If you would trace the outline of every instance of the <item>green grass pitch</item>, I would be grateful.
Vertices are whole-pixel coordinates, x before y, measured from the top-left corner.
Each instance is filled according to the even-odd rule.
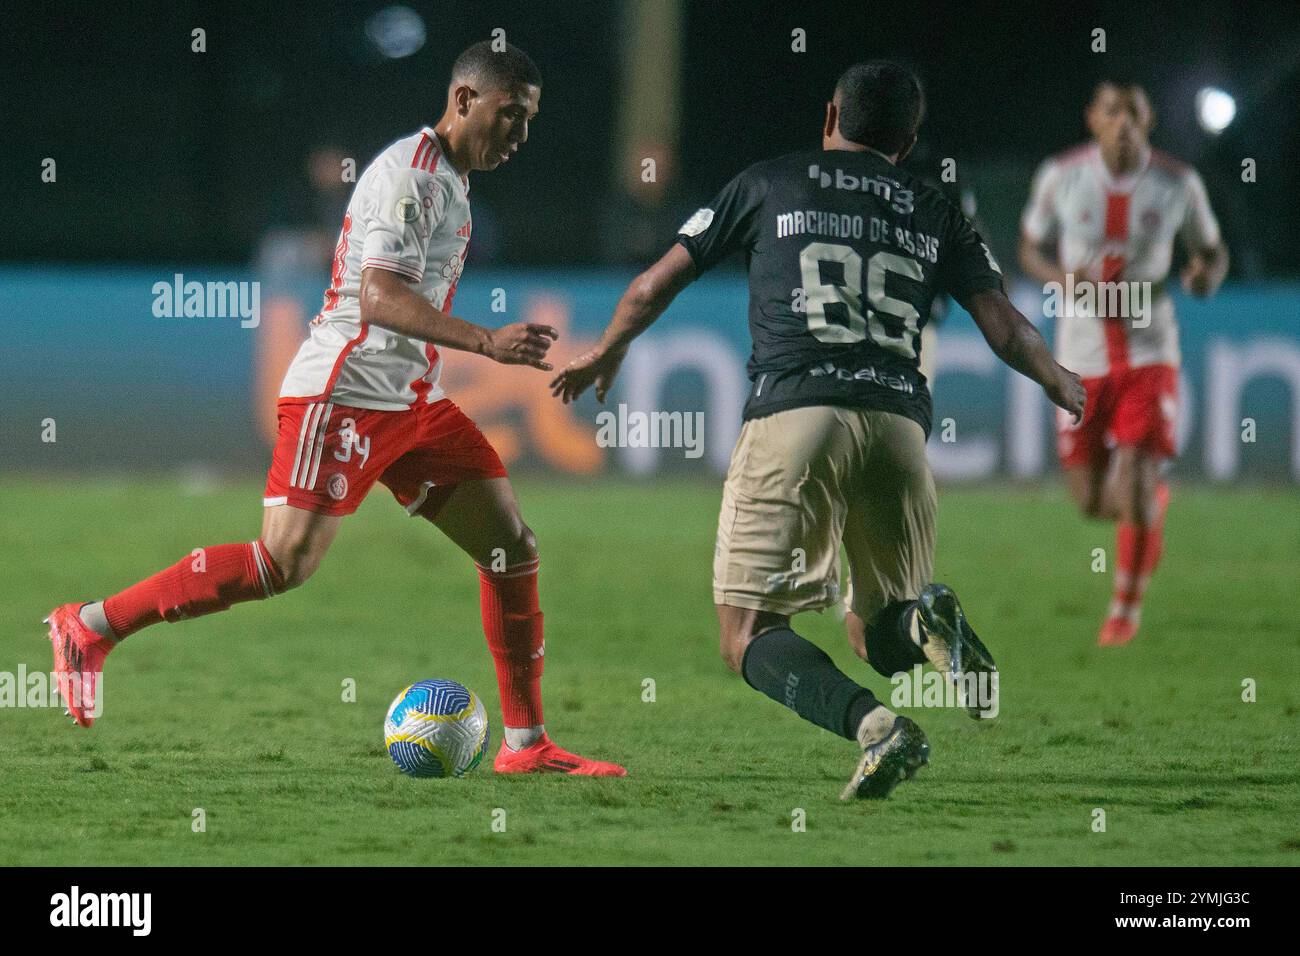
[[[382,715],[397,690],[425,676],[458,678],[484,696],[499,741],[496,685],[478,621],[476,578],[468,562],[427,523],[406,518],[381,488],[344,527],[324,567],[302,590],[216,616],[133,635],[108,661],[105,714],[90,732],[73,727],[58,709],[0,708],[0,859],[10,864],[918,864],[1295,864],[1300,861],[1300,631],[1295,610],[1300,569],[1300,504],[1294,491],[1174,488],[1165,561],[1150,591],[1142,635],[1127,649],[1097,649],[1093,640],[1110,592],[1110,575],[1092,573],[1093,548],[1113,549],[1113,529],[1078,518],[1057,488],[941,489],[937,577],[955,588],[1002,668],[1000,717],[981,725],[952,710],[909,709],[931,737],[932,765],[883,803],[839,804],[837,794],[856,760],[852,745],[804,723],[728,674],[718,657],[709,581],[718,485],[583,483],[521,481],[519,497],[542,546],[542,603],[547,616],[547,726],[563,745],[629,765],[629,779],[497,778],[486,763],[464,780],[413,780],[399,774],[382,748]],[[171,482],[33,483],[4,482],[0,671],[50,670],[41,617],[56,602],[102,596],[206,544],[252,539],[258,530],[260,489],[251,483],[186,497]],[[828,649],[845,670],[883,696],[890,687],[849,653],[838,622],[829,614],[798,617],[799,630]],[[1242,701],[1244,679],[1256,681],[1257,702]],[[342,701],[345,680],[356,681],[356,703]],[[1105,810],[1105,832],[1094,832],[1095,809]],[[654,680],[654,702],[642,700],[646,679]],[[201,807],[207,830],[191,825]]]

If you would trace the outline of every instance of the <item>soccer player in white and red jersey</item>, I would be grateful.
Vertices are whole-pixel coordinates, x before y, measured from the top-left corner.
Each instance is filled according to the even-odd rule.
[[[1108,81],[1097,86],[1085,117],[1094,140],[1046,161],[1037,172],[1022,220],[1020,261],[1026,272],[1043,283],[1068,288],[1067,273],[1078,290],[1090,283],[1149,283],[1150,299],[1132,296],[1127,301],[1148,301],[1147,315],[1109,315],[1109,303],[1123,300],[1096,294],[1098,308],[1085,312],[1076,308],[1057,319],[1056,358],[1081,376],[1087,392],[1086,413],[1078,424],[1058,414],[1058,452],[1069,490],[1084,514],[1118,522],[1113,599],[1098,638],[1102,646],[1126,645],[1137,633],[1143,593],[1163,551],[1163,526],[1169,491],[1161,476],[1161,464],[1174,455],[1180,355],[1173,305],[1166,288],[1175,238],[1182,243],[1189,259],[1181,277],[1185,291],[1200,298],[1214,294],[1227,272],[1228,256],[1202,182],[1195,170],[1150,147],[1148,137],[1154,114],[1142,88]]]
[[[141,627],[223,611],[235,603],[271,597],[306,581],[319,565],[345,516],[353,512],[376,481],[385,485],[409,514],[428,519],[471,557],[478,567],[483,627],[497,670],[504,722],[503,742],[495,760],[496,772],[553,772],[597,776],[624,776],[623,767],[574,755],[554,744],[545,733],[540,687],[544,658],[543,621],[538,599],[538,554],[501,461],[482,433],[440,389],[441,348],[475,352],[502,363],[551,370],[545,358],[557,331],[548,326],[524,322],[490,330],[450,314],[471,233],[468,173],[500,167],[525,141],[538,108],[542,78],[529,56],[512,46],[496,52],[486,40],[467,49],[454,63],[445,110],[437,125],[398,140],[381,152],[360,177],[346,211],[323,307],[283,381],[278,407],[279,431],[265,492],[262,534],[253,542],[211,546],[101,602],[64,604],[48,617],[60,690],[75,722],[88,727],[94,719],[98,677],[106,654]]]

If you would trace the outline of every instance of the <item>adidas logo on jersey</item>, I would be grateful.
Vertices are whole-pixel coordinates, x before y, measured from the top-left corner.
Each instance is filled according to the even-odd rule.
[[[914,208],[914,193],[897,183],[880,177],[861,177],[846,173],[841,169],[835,167],[833,176],[816,164],[811,164],[808,170],[809,178],[817,182],[820,188],[829,188],[857,192],[872,193],[889,202],[892,209],[901,214],[911,213]]]

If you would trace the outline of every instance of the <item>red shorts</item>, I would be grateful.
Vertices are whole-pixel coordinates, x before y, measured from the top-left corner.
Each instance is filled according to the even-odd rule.
[[[376,481],[382,482],[410,514],[439,507],[460,481],[505,477],[507,472],[499,457],[477,426],[449,398],[397,412],[356,408],[324,402],[306,404],[281,401],[278,405],[278,436],[264,494],[264,505],[287,504],[322,514],[341,515],[353,513]]]
[[[1100,377],[1083,379],[1086,395],[1085,415],[1077,426],[1067,412],[1058,409],[1058,451],[1061,464],[1066,467],[1081,466],[1104,460],[1113,446],[1134,447],[1161,457],[1172,457],[1175,453],[1175,424],[1178,407],[1178,375],[1176,367],[1162,364],[1123,369]]]

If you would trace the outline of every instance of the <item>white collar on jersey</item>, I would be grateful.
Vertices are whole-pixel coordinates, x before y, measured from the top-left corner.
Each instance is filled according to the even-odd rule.
[[[1151,154],[1151,150],[1149,146],[1143,150],[1138,165],[1134,170],[1117,177],[1112,175],[1101,156],[1100,146],[1094,142],[1091,149],[1092,158],[1096,168],[1103,181],[1109,189],[1118,192],[1130,192],[1135,186],[1149,165]]]
[[[468,194],[469,189],[468,176],[457,169],[447,154],[442,141],[433,128],[427,126],[422,128],[422,132],[430,138],[437,146],[440,156],[440,161],[444,161],[452,172],[456,174],[460,181],[466,194]]]

